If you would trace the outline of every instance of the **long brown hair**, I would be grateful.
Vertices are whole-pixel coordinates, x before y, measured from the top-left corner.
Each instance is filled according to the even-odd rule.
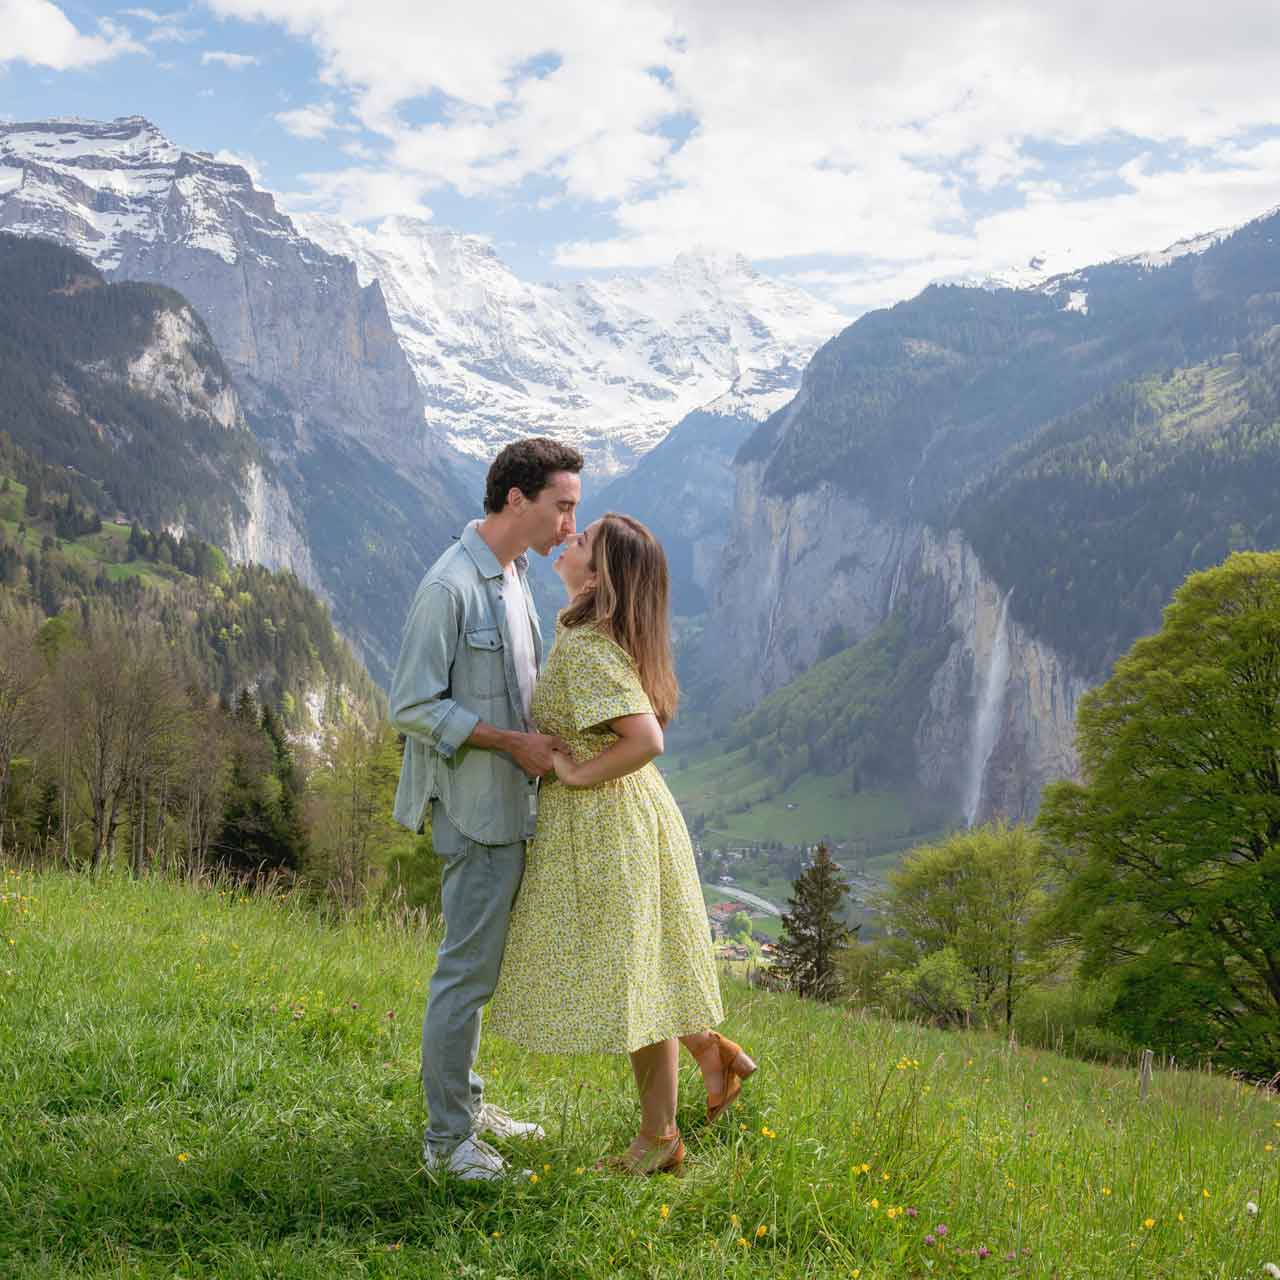
[[[680,696],[671,655],[668,612],[669,578],[666,557],[659,542],[644,524],[626,515],[610,512],[601,517],[592,545],[589,567],[596,575],[596,584],[579,595],[560,615],[562,623],[569,628],[590,623],[624,649],[635,661],[641,683],[661,725],[667,725],[675,714]]]

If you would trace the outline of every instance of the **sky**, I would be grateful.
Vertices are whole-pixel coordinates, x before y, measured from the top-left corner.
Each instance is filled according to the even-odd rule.
[[[1009,2],[939,0],[473,0],[449,5],[410,0],[215,0],[163,9],[45,0],[0,0],[0,118],[147,116],[178,145],[239,158],[288,211],[325,211],[367,224],[405,212],[487,238],[518,274],[536,280],[659,267],[688,249],[740,252],[761,269],[806,287],[852,315],[911,296],[934,279],[980,278],[1042,258],[1064,271],[1242,222],[1280,205],[1280,29],[1273,0]]]

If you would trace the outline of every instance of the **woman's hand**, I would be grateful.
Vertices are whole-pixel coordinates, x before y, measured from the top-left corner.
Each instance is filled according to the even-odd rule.
[[[573,787],[581,785],[582,766],[575,762],[572,757],[558,750],[553,750],[551,754],[556,779],[568,786]]]

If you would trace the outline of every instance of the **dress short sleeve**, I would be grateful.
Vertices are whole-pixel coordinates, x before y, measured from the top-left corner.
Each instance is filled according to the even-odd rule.
[[[572,646],[572,661],[567,664],[565,691],[574,728],[579,732],[619,717],[636,714],[653,714],[652,705],[642,686],[635,664],[623,649],[611,640],[590,628],[584,627],[580,634],[566,637]]]

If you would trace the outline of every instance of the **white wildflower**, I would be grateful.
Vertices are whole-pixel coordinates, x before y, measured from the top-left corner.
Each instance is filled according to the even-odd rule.
[[[1256,1203],[1251,1201],[1247,1201],[1245,1207],[1246,1213],[1251,1216],[1256,1216],[1258,1212],[1258,1207]]]
[[[1275,1280],[1280,1280],[1280,1266],[1269,1262],[1264,1265],[1264,1269],[1267,1274]]]

